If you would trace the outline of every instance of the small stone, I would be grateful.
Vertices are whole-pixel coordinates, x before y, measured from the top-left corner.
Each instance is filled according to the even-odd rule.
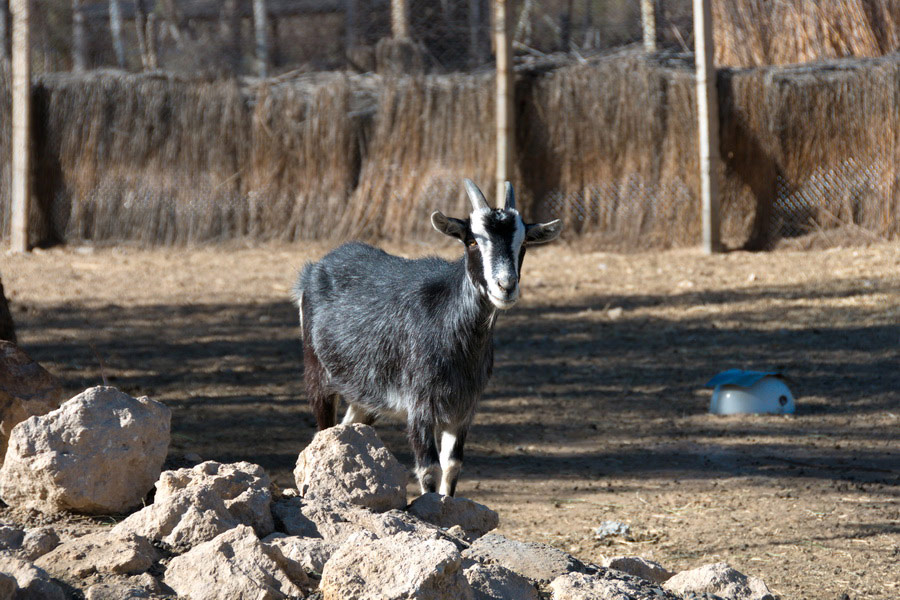
[[[674,574],[658,563],[640,557],[632,556],[619,556],[606,559],[601,564],[605,567],[626,573],[661,585]]]
[[[407,510],[411,514],[429,523],[445,528],[459,526],[465,531],[465,539],[470,541],[482,536],[495,528],[499,525],[499,517],[497,513],[486,506],[465,498],[448,496],[436,493],[427,493],[419,497],[410,504]]]
[[[543,583],[548,583],[561,575],[571,572],[596,573],[600,567],[584,563],[569,554],[545,544],[512,540],[496,533],[489,533],[472,543],[471,547],[462,553],[463,557],[487,564],[499,564],[531,580]]]
[[[317,433],[313,440],[299,455],[294,472],[297,487],[303,497],[311,500],[340,501],[363,506],[376,511],[406,508],[406,497],[407,471],[388,450],[371,427],[359,424],[333,426]]]
[[[589,575],[582,573],[568,573],[553,580],[549,585],[552,592],[552,600],[670,600],[677,600],[675,596],[667,593],[661,588],[645,580],[622,573],[608,572]]]
[[[525,600],[538,600],[539,596],[537,588],[531,581],[500,565],[488,565],[466,560],[464,564],[464,574],[474,592],[475,600],[504,600],[508,599]]]
[[[63,399],[63,391],[58,380],[12,342],[0,341],[0,464],[4,462],[10,436],[14,426],[32,416],[44,415],[58,408]]]
[[[27,560],[33,561],[46,554],[58,546],[60,542],[59,536],[53,528],[47,527],[41,527],[32,529],[26,531],[20,551],[20,555]]]
[[[212,539],[239,524],[237,520],[232,517],[220,496],[209,488],[186,488],[155,502],[151,505],[131,515],[114,527],[112,531],[116,534],[133,533],[147,538],[152,541],[165,543],[174,549],[185,550]]]
[[[707,565],[692,570],[679,572],[668,580],[662,587],[677,594],[684,595],[690,592],[714,594],[730,600],[771,600],[772,596],[770,591],[763,581],[755,577],[749,577],[735,570],[725,563],[721,562]]]
[[[155,501],[163,501],[185,489],[207,489],[218,495],[223,501],[230,515],[239,522],[253,527],[258,536],[264,536],[275,531],[271,509],[271,481],[261,466],[246,462],[224,464],[213,461],[206,461],[191,468],[163,472],[156,484],[157,491]]]
[[[14,551],[20,549],[23,543],[25,531],[17,528],[3,525],[5,526],[0,526],[0,550]]]
[[[140,600],[152,598],[152,594],[147,590],[141,587],[127,584],[128,583],[101,583],[92,585],[85,591],[85,600]]]
[[[435,539],[426,540],[404,533],[378,539],[367,531],[350,536],[325,565],[319,588],[325,600],[404,600],[408,599],[429,600],[453,599],[470,600],[474,598],[473,592],[462,571],[460,556],[455,546],[448,541]]]
[[[299,586],[307,584],[304,574],[302,580],[292,580],[280,562],[281,553],[275,553],[257,538],[252,528],[244,525],[238,525],[213,539],[198,545],[186,553],[172,559],[167,566],[164,581],[179,595],[195,600],[218,600],[224,598],[252,598],[256,600],[280,600],[286,597],[304,597],[303,590]]]
[[[61,544],[35,561],[36,565],[57,577],[64,578],[84,578],[96,572],[128,575],[139,574],[149,569],[161,556],[146,538],[132,534],[112,535],[108,530],[76,538]]]
[[[29,562],[10,556],[0,555],[0,573],[12,577],[15,581],[18,589],[13,597],[17,599],[30,600],[65,600],[65,595],[62,589],[52,581],[48,573]]]
[[[278,547],[287,561],[295,563],[296,567],[307,573],[320,575],[324,566],[338,548],[338,545],[327,541],[321,538],[315,538],[296,536],[290,536],[280,533],[275,533],[261,540],[265,545]]]
[[[625,539],[630,539],[631,533],[631,528],[627,524],[615,521],[603,521],[594,531],[594,535],[595,539],[601,540],[612,537],[621,537]]]

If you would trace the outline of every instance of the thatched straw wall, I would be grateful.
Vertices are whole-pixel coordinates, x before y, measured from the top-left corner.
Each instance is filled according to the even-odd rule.
[[[712,3],[715,40],[715,63],[724,66],[757,66],[780,65],[843,57],[874,57],[900,51],[900,0],[831,0],[817,1],[803,0],[792,2],[764,0],[725,0]]]
[[[541,217],[560,216],[566,220],[569,233],[602,233],[606,241],[630,245],[652,246],[694,243],[700,237],[695,207],[697,176],[696,153],[683,151],[696,146],[696,123],[690,70],[666,68],[635,54],[605,59],[594,65],[567,67],[538,78],[531,87],[520,135],[525,182],[541,202]]]
[[[169,77],[93,72],[84,76],[58,75],[41,77],[35,87],[36,199],[46,203],[50,224],[37,224],[38,239],[131,240],[144,243],[180,243],[251,236],[255,239],[314,237],[333,230],[355,186],[361,160],[362,138],[368,119],[364,110],[354,110],[371,85],[353,86],[349,78],[339,75],[315,76],[288,85],[275,81],[243,90],[235,81],[201,82]],[[313,202],[318,211],[308,210]]]
[[[494,166],[493,85],[491,74],[389,78],[329,74],[251,84],[188,81],[170,77],[95,73],[87,75],[43,77],[35,88],[36,239],[135,241],[155,245],[248,237],[254,239],[379,238],[435,240],[427,218],[434,209],[461,216],[469,209],[460,184],[463,177],[474,178],[491,198]],[[567,220],[566,236],[588,236],[599,244],[634,248],[696,244],[700,234],[692,69],[688,63],[651,61],[639,53],[623,53],[588,64],[518,75],[517,191],[523,210],[529,218],[561,216]],[[889,57],[801,66],[719,71],[724,239],[732,246],[768,247],[778,237],[838,226],[864,228],[879,236],[900,237],[900,59]],[[8,184],[0,192],[0,212],[5,220]],[[0,134],[8,129],[8,114],[0,112]],[[1,155],[0,177],[5,177],[9,156]]]
[[[495,158],[494,143],[493,76],[479,75],[388,79],[382,89],[372,138],[349,213],[342,229],[344,236],[406,238],[432,232],[428,216],[434,210],[439,209],[450,215],[462,216],[469,213],[470,206],[462,190],[462,178],[468,177],[480,183],[486,195],[491,198]]]
[[[751,189],[758,198],[758,229],[751,236],[759,246],[782,234],[797,234],[838,226],[860,227],[879,236],[896,237],[900,232],[900,60],[893,56],[880,59],[835,62],[784,68],[770,68],[720,73],[720,88],[723,127],[722,154],[728,158],[729,174]]]

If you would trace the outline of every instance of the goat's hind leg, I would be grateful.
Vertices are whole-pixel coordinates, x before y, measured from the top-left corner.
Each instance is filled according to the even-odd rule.
[[[338,395],[328,388],[328,380],[327,373],[319,360],[310,343],[306,343],[304,349],[304,379],[308,399],[317,422],[317,426],[319,431],[329,428],[337,424],[337,413]]]
[[[439,458],[433,425],[412,419],[408,422],[408,436],[415,459],[415,472],[423,494],[436,491],[439,467]]]
[[[339,396],[328,388],[328,374],[315,351],[310,333],[310,319],[304,315],[308,308],[302,293],[299,298],[300,310],[300,320],[303,344],[304,380],[308,400],[316,420],[319,432],[337,424],[337,407]]]
[[[439,490],[442,495],[454,496],[463,460],[463,450],[467,432],[466,428],[459,429],[446,429],[441,432],[440,462],[442,470],[441,481]]]

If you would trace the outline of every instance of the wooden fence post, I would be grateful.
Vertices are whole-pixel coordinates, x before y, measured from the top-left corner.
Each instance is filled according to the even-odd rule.
[[[72,0],[72,52],[73,70],[77,72],[83,72],[86,68],[87,60],[85,23],[85,19],[81,0]]]
[[[655,0],[641,0],[641,8],[644,50],[648,53],[654,53],[657,49],[656,12]]]
[[[513,105],[514,89],[514,77],[511,42],[509,33],[510,25],[509,2],[505,0],[494,0],[494,27],[496,70],[496,99],[495,103],[496,119],[496,157],[497,161],[495,175],[496,203],[499,208],[504,205],[505,194],[504,185],[507,180],[511,180],[513,173],[513,155],[515,146]]]
[[[718,189],[718,177],[720,172],[718,102],[716,82],[716,72],[713,60],[713,41],[711,0],[693,0],[695,52],[699,158],[702,208],[702,244],[704,251],[711,254],[722,250],[720,235],[720,209]]]
[[[410,35],[409,14],[406,0],[391,0],[391,23],[392,37],[395,39],[408,39]]]
[[[29,228],[29,210],[31,186],[30,124],[31,120],[31,100],[30,33],[29,0],[12,0],[11,6],[12,20],[12,128],[11,152],[12,158],[11,189],[11,250],[15,252],[27,252],[29,248],[28,232]]]

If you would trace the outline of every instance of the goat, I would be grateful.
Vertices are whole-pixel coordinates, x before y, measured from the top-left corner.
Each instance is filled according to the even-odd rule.
[[[505,208],[491,209],[477,186],[466,178],[465,187],[473,209],[467,220],[449,218],[437,210],[430,216],[434,229],[463,243],[465,254],[454,263],[434,257],[408,260],[354,241],[340,246],[315,263],[305,264],[291,293],[299,309],[304,352],[304,376],[306,391],[320,431],[336,424],[337,399],[342,395],[349,405],[342,422],[371,424],[382,414],[398,414],[406,418],[408,438],[415,458],[415,472],[423,494],[436,491],[438,463],[441,469],[440,494],[454,496],[463,458],[463,447],[478,402],[491,375],[493,363],[493,330],[498,310],[510,309],[518,299],[522,262],[528,245],[551,242],[563,229],[560,220],[526,225],[517,211],[512,186],[506,181]]]

